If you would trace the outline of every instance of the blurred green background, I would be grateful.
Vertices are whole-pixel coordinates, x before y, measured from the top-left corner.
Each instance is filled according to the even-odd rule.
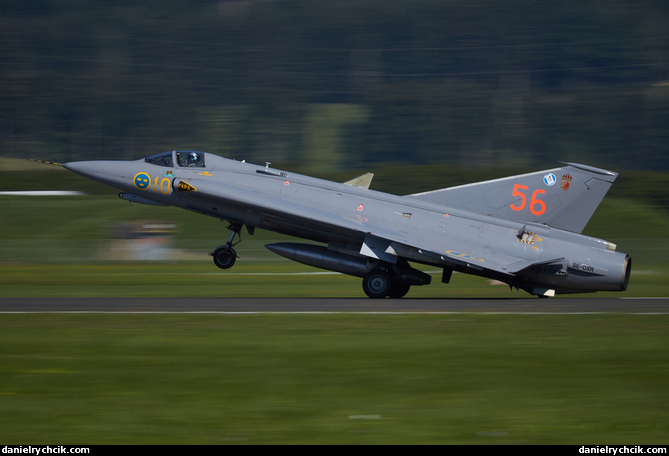
[[[565,0],[558,3],[482,0],[336,0],[324,2],[304,0],[156,0],[107,2],[103,0],[5,0],[0,7],[0,145],[3,157],[38,157],[60,162],[94,158],[135,159],[167,150],[192,148],[258,163],[294,163],[314,173],[375,167],[381,162],[448,165],[468,168],[507,167],[551,168],[558,160],[580,162],[609,169],[669,170],[669,34],[669,5],[660,0]]]

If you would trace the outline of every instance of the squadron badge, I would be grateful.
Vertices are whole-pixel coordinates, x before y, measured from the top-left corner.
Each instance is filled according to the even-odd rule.
[[[566,174],[562,176],[561,187],[561,189],[565,191],[569,189],[571,181],[572,181],[572,176],[568,174]]]
[[[553,173],[549,173],[545,175],[543,179],[545,185],[549,186],[553,186],[556,182],[556,177]]]

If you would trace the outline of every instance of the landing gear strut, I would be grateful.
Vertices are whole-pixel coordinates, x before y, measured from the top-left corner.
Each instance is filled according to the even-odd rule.
[[[243,225],[237,222],[232,222],[227,228],[231,230],[232,232],[227,243],[224,245],[218,247],[210,254],[213,258],[214,264],[221,269],[228,269],[232,267],[238,257],[235,250],[234,251],[233,246],[241,242],[241,229]],[[239,235],[240,239],[235,243],[233,242],[236,235]]]

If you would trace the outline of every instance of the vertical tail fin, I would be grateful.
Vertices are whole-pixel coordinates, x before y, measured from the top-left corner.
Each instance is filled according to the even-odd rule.
[[[575,163],[568,163],[564,167],[543,171],[421,193],[407,196],[429,202],[513,221],[541,223],[553,227],[579,233],[582,231],[614,181],[618,174],[614,172]]]

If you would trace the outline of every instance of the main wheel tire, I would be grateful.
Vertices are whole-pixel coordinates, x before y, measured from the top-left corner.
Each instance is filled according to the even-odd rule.
[[[409,292],[410,288],[410,284],[405,284],[394,282],[392,285],[389,295],[390,298],[394,299],[398,299],[403,297]]]
[[[363,289],[367,296],[374,299],[383,298],[389,295],[392,289],[392,281],[390,275],[381,269],[376,269],[369,272],[363,279]]]
[[[214,263],[218,267],[222,269],[228,269],[232,267],[235,263],[237,256],[235,250],[226,246],[221,246],[216,249],[212,254]]]

